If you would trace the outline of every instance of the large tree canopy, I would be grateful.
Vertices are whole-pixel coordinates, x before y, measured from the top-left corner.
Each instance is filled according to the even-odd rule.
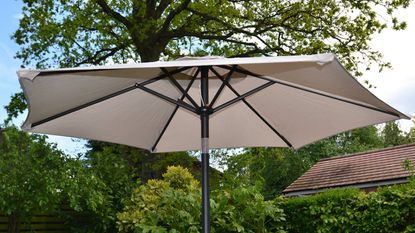
[[[13,38],[21,47],[16,56],[23,60],[23,66],[50,67],[62,67],[92,64],[104,64],[109,62],[124,63],[130,61],[154,61],[160,58],[169,59],[182,55],[192,53],[213,54],[227,56],[279,55],[332,52],[338,55],[349,70],[358,71],[357,63],[368,65],[374,62],[383,67],[389,64],[382,61],[381,54],[370,47],[368,43],[374,34],[390,26],[397,30],[405,28],[406,24],[395,17],[395,10],[409,5],[410,0],[379,0],[373,1],[339,0],[247,0],[243,1],[227,0],[210,0],[206,1],[196,0],[93,0],[89,1],[77,0],[24,0],[23,14],[19,29],[13,34]]]

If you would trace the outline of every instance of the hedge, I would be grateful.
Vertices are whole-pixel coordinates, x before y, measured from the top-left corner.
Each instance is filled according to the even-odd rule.
[[[367,194],[357,189],[334,189],[312,196],[293,198],[285,198],[279,197],[274,200],[265,200],[257,186],[247,187],[222,187],[211,193],[211,216],[212,232],[234,232],[257,233],[277,232],[298,233],[309,233],[354,232],[358,233],[373,232],[379,233],[408,232],[415,232],[415,181],[411,180],[408,184],[398,185],[382,188],[375,192]],[[119,232],[134,233],[200,232],[200,187],[196,179],[185,169],[178,167],[170,167],[161,180],[152,180],[136,189],[130,199],[126,201],[124,211],[117,214]]]
[[[415,182],[411,180],[410,184],[398,185],[382,188],[375,192],[365,193],[356,189],[337,189],[329,190],[323,193],[312,196],[285,199],[281,204],[285,214],[286,220],[284,228],[287,232],[293,233],[314,232],[389,232],[415,232]]]

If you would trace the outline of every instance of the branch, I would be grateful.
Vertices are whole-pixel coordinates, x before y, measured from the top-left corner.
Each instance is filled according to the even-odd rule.
[[[253,36],[255,34],[254,33],[247,30],[243,30],[246,29],[255,27],[258,26],[254,24],[252,25],[239,26],[228,23],[218,18],[202,12],[198,11],[197,10],[188,8],[187,10],[188,10],[195,15],[199,16],[203,19],[207,21],[214,21],[222,25],[228,30],[229,30],[247,35]]]
[[[170,3],[171,5],[171,0],[161,0],[159,4],[156,9],[156,18],[160,18],[165,9],[169,6]]]
[[[238,54],[231,56],[232,57],[248,57],[252,55],[259,54],[261,54],[265,56],[270,56],[269,52],[278,52],[278,55],[296,55],[294,54],[284,50],[281,46],[277,46],[273,47],[268,46],[268,48],[266,49],[261,49],[257,47],[254,48],[254,49],[246,51],[246,52]]]
[[[169,27],[171,22],[174,18],[174,17],[180,13],[184,10],[188,8],[187,7],[191,1],[192,0],[186,0],[180,4],[177,8],[172,10],[167,16],[160,31],[162,34],[167,31]]]
[[[265,55],[267,55],[264,51],[258,48],[255,48],[255,49],[247,51],[247,52],[242,53],[231,56],[230,57],[230,58],[241,57],[250,57],[251,55],[260,54],[258,53]]]
[[[128,19],[126,18],[119,13],[115,11],[110,8],[105,0],[95,0],[96,3],[101,7],[103,11],[119,22],[120,22],[126,26],[128,28],[132,27],[130,21],[126,20]]]
[[[155,7],[156,3],[155,0],[146,0],[146,18],[154,18]]]
[[[83,64],[90,64],[97,65],[101,62],[112,56],[117,52],[121,50],[126,48],[126,46],[125,45],[121,45],[115,47],[106,49],[102,49],[98,51],[96,51],[94,55],[90,57],[88,57],[83,60],[79,62],[75,63],[75,66],[79,66]],[[101,56],[101,54],[105,52],[109,52],[107,53]]]

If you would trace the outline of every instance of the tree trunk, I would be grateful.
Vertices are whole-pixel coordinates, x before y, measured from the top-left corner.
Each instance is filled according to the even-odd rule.
[[[9,216],[8,227],[8,233],[18,233],[20,232],[19,225],[19,218],[18,214],[15,213],[11,213],[13,214]]]
[[[157,46],[153,45],[153,46],[148,45],[150,46],[143,46],[143,49],[140,49],[139,53],[141,58],[141,62],[147,62],[158,61],[163,50]]]

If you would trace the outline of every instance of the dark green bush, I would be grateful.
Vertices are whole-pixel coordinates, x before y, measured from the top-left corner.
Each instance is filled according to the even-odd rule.
[[[286,218],[285,228],[289,233],[304,232],[405,232],[415,232],[415,183],[411,182],[404,185],[398,185],[379,189],[378,191],[366,194],[356,189],[333,189],[317,195],[297,198],[290,198],[285,200],[282,204]]]
[[[262,232],[315,233],[343,232],[372,233],[415,232],[415,181],[405,184],[382,188],[375,192],[367,194],[357,189],[333,189],[316,195],[296,198],[278,198],[273,201],[266,201],[259,191],[260,187],[252,186],[246,187],[242,186],[226,187],[213,191],[211,197],[211,216],[212,232]],[[179,167],[170,167],[162,180],[152,180],[136,189],[131,198],[126,204],[124,211],[118,214],[118,225],[120,232],[200,232],[200,191],[198,182],[187,170]]]

